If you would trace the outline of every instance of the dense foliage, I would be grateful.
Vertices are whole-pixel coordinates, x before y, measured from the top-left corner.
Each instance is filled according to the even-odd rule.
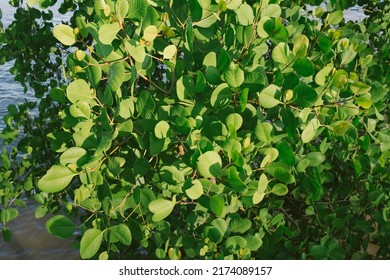
[[[11,240],[12,227],[8,224],[18,216],[18,207],[23,207],[25,197],[37,201],[36,218],[52,214],[46,225],[48,231],[59,238],[77,237],[81,258],[234,259],[382,259],[390,257],[389,149],[390,145],[388,99],[390,76],[390,5],[388,1],[320,0],[293,1],[287,0],[68,0],[62,1],[59,11],[72,13],[71,21],[53,25],[53,7],[57,0],[11,0],[11,5],[18,7],[14,21],[1,35],[0,61],[14,60],[13,75],[26,87],[34,90],[40,102],[10,105],[1,137],[8,143],[14,141],[12,151],[4,149],[1,155],[0,180],[0,196],[2,233],[5,240]],[[356,4],[362,5],[367,16],[362,22],[345,21],[344,10]],[[38,112],[34,115],[29,112],[35,107]]]

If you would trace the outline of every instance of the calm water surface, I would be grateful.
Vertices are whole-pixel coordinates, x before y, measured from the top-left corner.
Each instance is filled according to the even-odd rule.
[[[62,260],[79,258],[78,251],[71,247],[72,240],[61,240],[47,233],[45,227],[45,223],[48,218],[39,219],[35,219],[34,215],[35,203],[29,202],[29,206],[25,209],[21,209],[19,217],[10,225],[13,234],[13,238],[11,242],[5,243],[0,236],[0,259],[58,259]],[[9,73],[9,69],[13,66],[13,61],[0,66],[0,132],[4,127],[3,116],[7,115],[7,106],[10,104],[17,104],[22,103],[25,98],[33,102],[34,98],[31,92],[24,94],[22,86],[17,82],[13,80],[13,76]],[[15,9],[9,6],[7,0],[1,0],[2,4],[1,6],[3,14],[2,21],[5,27],[13,21],[13,16]],[[346,13],[346,18],[352,20],[362,20],[364,16],[361,10],[357,6]],[[67,19],[60,15],[55,16],[57,21]],[[5,145],[0,141],[0,149]]]

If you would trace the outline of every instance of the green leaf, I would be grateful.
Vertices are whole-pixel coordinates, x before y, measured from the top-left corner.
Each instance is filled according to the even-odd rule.
[[[217,218],[211,222],[211,224],[219,233],[220,239],[215,242],[218,243],[222,241],[224,236],[227,234],[228,230],[228,224],[225,220],[221,218]]]
[[[145,16],[148,5],[148,2],[145,0],[131,0],[133,1],[129,1],[129,4],[127,17],[131,19],[137,19],[138,21],[142,21],[142,20]]]
[[[169,216],[173,210],[175,205],[175,202],[163,199],[158,199],[151,201],[149,205],[149,210],[154,214],[151,219],[155,222],[157,222],[162,220]]]
[[[294,63],[293,68],[300,76],[305,77],[309,77],[313,75],[314,73],[314,68],[313,64],[308,58],[304,57],[302,58],[297,58],[295,62]]]
[[[226,3],[226,8],[231,10],[235,10],[239,8],[239,7],[242,3],[242,0],[227,0],[225,1]],[[220,0],[218,1],[222,1],[224,0]]]
[[[265,193],[261,193],[257,191],[256,191],[253,196],[252,199],[253,204],[255,204],[255,205],[259,203],[264,199],[265,195]]]
[[[68,149],[60,156],[60,161],[61,165],[65,166],[69,164],[77,164],[77,163],[82,157],[86,155],[87,151],[85,149],[78,147],[72,147]]]
[[[244,26],[252,25],[254,20],[254,16],[252,7],[249,5],[245,3],[241,5],[240,5],[236,12],[239,24],[243,25]]]
[[[85,70],[85,71],[87,74],[88,79],[91,83],[91,85],[95,88],[98,86],[102,78],[102,72],[101,68],[99,64],[91,55],[87,55],[86,58],[87,58],[88,66]]]
[[[115,39],[117,34],[121,28],[118,22],[113,22],[115,23],[107,23],[102,25],[99,30],[98,33],[99,38],[100,42],[106,45],[110,45],[114,39]]]
[[[61,191],[67,187],[71,181],[72,179],[76,174],[72,172],[69,168],[63,166],[57,165],[53,165],[47,172],[38,182],[38,186],[40,190],[45,191],[43,192],[53,193]]]
[[[2,231],[3,239],[6,242],[10,242],[12,239],[12,232],[6,227],[4,227]]]
[[[229,226],[232,233],[244,233],[250,229],[252,225],[252,222],[248,219],[247,218],[235,217],[229,222]]]
[[[177,167],[172,165],[173,166],[168,165],[170,166],[163,166],[160,170],[159,174],[161,178],[164,182],[166,182],[171,185],[175,185],[183,183],[185,180],[183,173]]]
[[[177,51],[177,47],[174,45],[170,45],[166,47],[165,48],[163,52],[163,59],[171,60],[176,55]]]
[[[224,201],[223,197],[222,197],[218,195],[215,195],[210,198],[210,207],[212,212],[218,217],[222,216],[224,207]]]
[[[240,178],[236,167],[234,166],[230,166],[228,173],[228,180],[229,184],[237,193],[241,193],[242,191],[246,189],[246,187],[245,185]]]
[[[276,93],[280,93],[280,89],[278,86],[271,84],[273,85],[270,85],[261,91],[258,96],[259,100],[259,104],[263,107],[269,109],[274,107],[282,103],[282,102],[275,98]]]
[[[201,70],[197,72],[197,77],[195,87],[195,89],[194,89],[196,93],[201,93],[205,90],[206,86],[207,85],[206,80]]]
[[[191,93],[194,89],[195,86],[192,78],[186,75],[183,75],[177,80],[176,85],[176,92],[177,96],[180,101],[184,101],[186,99],[191,97]]]
[[[247,104],[248,100],[249,89],[247,88],[246,88],[241,92],[240,99],[240,111],[243,112],[244,112]]]
[[[190,199],[196,200],[197,199],[203,195],[203,187],[200,181],[196,179],[191,181],[191,187],[185,191],[187,195]]]
[[[315,82],[318,84],[316,85],[325,86],[326,82],[327,79],[329,75],[333,69],[333,63],[329,63],[329,64],[318,72],[315,77]]]
[[[268,144],[272,142],[272,136],[271,136],[273,129],[272,125],[269,123],[258,123],[255,128],[255,134],[257,138],[257,139],[266,144]]]
[[[145,59],[146,55],[145,46],[143,45],[134,46],[130,44],[130,43],[126,41],[125,43],[125,47],[129,54],[133,57],[135,61],[139,63],[143,63]]]
[[[280,183],[276,183],[278,184],[275,184],[271,191],[271,192],[275,194],[275,195],[282,196],[286,195],[288,193],[288,189],[286,185]]]
[[[273,176],[280,181],[287,184],[291,184],[295,182],[295,178],[291,174],[286,168],[277,166],[278,167],[267,167],[265,170],[265,172]]]
[[[278,44],[282,42],[283,42],[287,43],[289,35],[288,31],[287,31],[280,19],[275,19],[274,21],[274,25],[271,32],[269,33],[270,35],[271,42],[274,44]],[[268,20],[265,24],[265,25],[270,22]]]
[[[262,17],[268,17],[279,18],[281,15],[282,11],[280,6],[276,4],[270,4],[261,9],[261,13]]]
[[[303,158],[309,160],[310,162],[309,166],[314,167],[318,166],[326,160],[326,156],[320,152],[313,152],[309,153]]]
[[[76,36],[74,33],[73,28],[70,27],[70,26],[63,24],[59,24],[54,27],[53,32],[54,37],[58,40],[63,44],[69,46],[75,44],[76,40]]]
[[[303,83],[299,83],[293,90],[294,92],[294,103],[302,107],[312,107],[317,101],[318,96],[315,90],[311,87]]]
[[[89,259],[93,257],[98,251],[101,245],[103,238],[103,232],[97,229],[93,228],[87,230],[82,237],[80,243],[80,254],[82,259]]]
[[[333,25],[337,25],[343,20],[344,16],[342,11],[338,10],[333,12],[329,14],[328,13],[327,19],[327,23]]]
[[[121,86],[124,80],[125,74],[125,67],[123,63],[118,62],[113,64],[112,64],[109,69],[108,78],[108,84],[112,92],[116,92]]]
[[[228,105],[233,95],[233,94],[230,88],[227,83],[223,83],[216,87],[212,93],[210,100],[212,106],[216,108],[220,108],[224,107]]]
[[[294,41],[293,52],[295,56],[302,58],[306,57],[308,48],[309,46],[309,39],[303,34],[299,35]]]
[[[132,241],[132,238],[130,230],[125,224],[121,224],[119,225],[111,226],[109,229],[110,232],[114,238],[120,242],[125,245],[130,245]]]
[[[276,147],[279,152],[279,156],[282,161],[283,162],[288,165],[292,166],[295,165],[295,160],[296,162],[295,156],[292,149],[289,144],[288,144],[285,142],[280,142]]]
[[[228,115],[226,118],[226,123],[228,127],[230,126],[234,128],[237,132],[240,129],[243,123],[243,119],[242,116],[236,113],[235,113]]]
[[[168,136],[168,132],[170,128],[170,126],[168,122],[164,121],[159,121],[161,122],[158,122],[154,129],[154,133],[157,138],[159,139],[163,139],[167,137]]]
[[[341,63],[342,66],[347,65],[353,61],[357,55],[357,54],[356,50],[355,52],[352,45],[349,46],[349,47],[342,52],[341,57],[342,58]]]
[[[225,241],[225,245],[226,249],[233,251],[236,251],[247,246],[247,242],[243,237],[239,236],[231,236]]]
[[[203,60],[203,66],[207,67],[206,68],[211,66],[216,67],[217,67],[217,54],[215,52],[211,51],[206,54]]]
[[[317,118],[313,118],[307,125],[304,129],[302,133],[301,138],[303,143],[308,143],[313,140],[319,127],[320,127],[320,123]]]
[[[310,249],[310,255],[311,255],[313,259],[327,259],[328,255],[328,251],[326,247],[323,245],[312,245]]]
[[[247,243],[246,247],[250,249],[250,251],[254,251],[252,252],[258,251],[262,244],[263,243],[261,237],[257,234],[253,235],[249,235],[245,236]]]
[[[148,42],[150,42],[154,40],[157,37],[158,33],[157,27],[153,25],[149,25],[151,26],[146,27],[144,31],[143,39]]]
[[[69,84],[66,91],[67,93],[67,97],[73,104],[77,102],[78,101],[90,102],[93,98],[91,89],[89,85],[86,81],[82,79],[78,79]]]
[[[222,168],[222,162],[221,158],[217,152],[213,151],[208,151],[200,156],[198,159],[197,164],[197,169],[201,176],[205,178],[219,177],[219,174]]]
[[[261,175],[258,183],[258,187],[257,192],[260,194],[262,194],[266,192],[269,182],[267,177],[264,173],[262,174]]]
[[[345,134],[347,132],[351,125],[351,123],[347,121],[337,121],[333,123],[329,126],[333,129],[332,130],[336,135],[341,136]]]
[[[273,61],[274,61],[281,64],[288,64],[290,60],[291,51],[286,43],[280,43],[273,49],[272,53],[272,57]]]
[[[17,218],[19,214],[18,210],[15,208],[5,208],[0,211],[0,219],[1,221],[4,225],[13,220]]]
[[[368,93],[371,89],[371,87],[361,82],[356,82],[351,84],[350,85],[350,89],[354,95],[362,95]]]
[[[239,87],[244,81],[244,72],[239,66],[239,65],[232,62],[229,66],[229,67],[224,73],[224,78],[230,87],[235,88]]]
[[[143,90],[139,96],[138,96],[136,104],[136,111],[143,117],[147,119],[150,119],[155,109],[155,103],[153,98],[148,91],[144,90],[144,92]]]
[[[269,36],[265,29],[265,23],[269,20],[271,20],[272,21],[270,17],[266,16],[263,16],[260,20],[257,25],[257,34],[262,38],[268,38]]]
[[[76,118],[90,119],[88,118],[90,118],[91,110],[91,109],[88,103],[84,101],[77,101],[77,102],[69,107],[69,111],[72,116]]]
[[[278,150],[274,148],[270,147],[264,151],[264,154],[265,156],[261,162],[260,167],[262,168],[266,166],[274,161],[278,158],[279,154]]]
[[[132,117],[135,111],[135,102],[134,98],[130,98],[127,98],[121,101],[119,107],[119,116],[124,119],[128,119]]]
[[[62,215],[56,215],[48,220],[45,225],[48,232],[57,237],[62,239],[71,238],[73,235],[75,230],[75,226],[73,222],[68,218]]]

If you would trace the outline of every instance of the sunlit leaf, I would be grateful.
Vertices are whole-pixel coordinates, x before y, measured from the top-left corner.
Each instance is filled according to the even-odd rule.
[[[58,192],[61,191],[67,187],[73,178],[76,174],[68,168],[63,166],[57,165],[53,165],[42,178],[38,181],[38,185],[39,189],[45,192],[52,193]]]
[[[54,37],[58,40],[63,44],[69,46],[75,44],[76,40],[76,36],[74,33],[73,28],[70,27],[70,26],[63,24],[59,24],[54,27],[53,32]]]
[[[101,245],[103,238],[103,232],[97,229],[93,228],[87,230],[82,237],[80,243],[80,255],[82,259],[89,259],[93,257],[98,251]]]

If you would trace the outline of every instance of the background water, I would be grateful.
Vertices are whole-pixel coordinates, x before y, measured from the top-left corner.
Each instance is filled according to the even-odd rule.
[[[72,249],[72,240],[62,240],[54,237],[46,232],[45,223],[48,218],[35,219],[34,214],[34,210],[36,206],[33,202],[28,202],[28,208],[20,210],[20,214],[18,218],[10,224],[13,235],[12,241],[8,243],[4,242],[0,235],[0,259],[58,259],[62,260],[79,258],[78,250]],[[26,99],[31,101],[35,100],[32,92],[23,93],[23,89],[21,85],[15,81],[9,71],[13,64],[12,61],[0,66],[0,132],[4,127],[3,116],[7,115],[7,106],[10,104],[17,104],[21,103]],[[6,28],[13,20],[14,8],[10,6],[6,0],[0,0],[3,17],[1,20]],[[346,20],[361,20],[365,17],[359,8],[356,7],[345,13]],[[63,20],[67,20],[67,16],[59,15],[55,15],[56,22],[59,22]],[[5,145],[0,141],[0,150]]]
[[[78,259],[79,255],[78,250],[72,248],[73,240],[63,240],[55,237],[48,233],[45,227],[45,223],[49,217],[39,219],[35,219],[34,212],[37,205],[31,201],[27,201],[28,207],[23,209],[19,209],[19,216],[16,220],[12,221],[9,225],[13,235],[11,242],[5,243],[0,233],[0,259],[16,260],[17,259],[36,259],[45,260],[56,259],[60,260],[71,259]],[[15,80],[8,70],[13,66],[13,60],[0,66],[0,132],[5,127],[3,118],[7,113],[7,106],[10,104],[18,104],[23,103],[25,99],[31,101],[35,100],[34,94],[30,91],[26,93],[23,92],[23,87]],[[5,28],[14,20],[13,16],[16,9],[9,5],[7,0],[0,0],[3,16],[1,20]],[[67,20],[68,15],[56,15],[54,20],[58,23],[63,20]],[[0,150],[5,146],[0,138]]]

